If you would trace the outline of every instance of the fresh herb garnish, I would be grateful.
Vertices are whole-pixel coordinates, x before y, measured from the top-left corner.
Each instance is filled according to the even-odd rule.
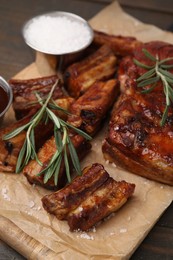
[[[164,110],[160,124],[162,127],[165,123],[168,115],[168,111],[172,101],[173,104],[173,74],[167,70],[169,69],[173,69],[173,64],[167,64],[167,62],[172,61],[173,57],[168,58],[161,60],[159,58],[157,54],[155,58],[149,51],[145,49],[141,50],[143,51],[146,57],[150,60],[154,62],[154,64],[150,66],[142,63],[135,59],[134,58],[134,63],[138,66],[143,68],[147,70],[147,72],[140,76],[137,80],[138,83],[137,86],[142,88],[146,86],[150,85],[150,88],[145,89],[140,92],[143,93],[148,93],[152,91],[156,86],[158,81],[162,80],[161,81],[163,84],[163,89],[165,96],[166,101],[166,105]]]
[[[70,128],[83,137],[88,140],[91,140],[91,138],[88,134],[66,122],[57,116],[52,110],[59,110],[69,115],[69,112],[58,106],[52,99],[52,95],[58,83],[58,79],[53,86],[49,94],[46,99],[42,99],[37,92],[36,94],[37,100],[41,107],[28,123],[16,129],[10,133],[5,135],[2,139],[6,140],[10,139],[16,136],[23,131],[26,131],[26,136],[22,147],[18,156],[16,167],[16,173],[20,173],[23,169],[25,165],[27,165],[30,160],[35,159],[42,167],[42,162],[38,158],[36,151],[35,144],[35,127],[41,122],[47,123],[50,119],[54,124],[54,133],[55,141],[57,149],[55,153],[51,159],[47,167],[41,171],[38,175],[44,174],[44,184],[54,175],[54,182],[56,186],[58,182],[58,176],[62,160],[63,158],[65,166],[67,178],[69,182],[71,181],[70,170],[68,158],[67,147],[74,167],[77,173],[81,174],[80,162],[76,151],[69,134],[69,130]]]

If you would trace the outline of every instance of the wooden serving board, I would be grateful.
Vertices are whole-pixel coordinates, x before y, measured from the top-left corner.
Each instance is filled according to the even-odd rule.
[[[113,178],[117,180],[124,180],[136,184],[136,188],[134,196],[129,200],[127,204],[109,219],[88,233],[70,232],[66,221],[58,221],[54,216],[47,214],[42,207],[41,200],[42,196],[51,192],[39,187],[29,184],[24,176],[13,174],[0,174],[0,201],[1,205],[0,212],[0,238],[18,251],[28,259],[95,259],[128,259],[151,229],[163,212],[169,206],[173,199],[173,188],[132,174],[104,161],[101,149],[102,142],[106,129],[106,125],[92,142],[92,150],[82,163],[82,167],[95,162],[102,163]],[[145,25],[124,13],[115,1],[90,21],[93,28],[108,32],[113,34],[132,35],[144,41],[153,40],[153,36],[160,40],[164,39],[173,43],[173,38],[172,34],[164,32],[153,26]],[[38,53],[36,61],[14,77],[23,79],[49,75],[54,72],[54,61],[47,56]],[[15,119],[12,108],[7,115],[4,123],[7,124]]]

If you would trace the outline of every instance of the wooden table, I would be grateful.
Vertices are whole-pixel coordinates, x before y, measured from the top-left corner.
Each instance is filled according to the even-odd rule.
[[[23,0],[12,0],[14,1],[0,0],[0,7],[0,52],[1,56],[0,61],[0,74],[7,80],[28,65],[34,60],[34,54],[25,44],[22,37],[21,31],[23,23],[33,16],[54,10],[66,11],[75,13],[86,19],[89,19],[112,1],[106,0],[95,1],[69,0],[48,0],[29,0],[31,1]],[[164,259],[166,260],[173,259],[173,203],[166,211],[134,254],[131,259],[136,260],[134,259],[160,260]],[[163,1],[155,0],[136,1],[120,0],[120,3],[125,11],[144,22],[153,24],[167,30],[173,30],[173,0],[167,0]],[[21,260],[25,258],[11,248],[2,241],[0,241],[0,259],[4,260],[11,259],[16,259]]]

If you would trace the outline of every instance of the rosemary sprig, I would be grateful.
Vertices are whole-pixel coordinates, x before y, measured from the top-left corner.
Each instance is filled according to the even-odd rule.
[[[155,64],[149,66],[149,65],[144,64],[135,59],[134,58],[134,63],[138,66],[147,70],[147,72],[146,72],[137,79],[137,87],[142,88],[150,85],[150,87],[142,90],[141,93],[148,93],[152,91],[157,85],[158,81],[161,81],[163,85],[163,91],[165,95],[166,103],[166,104],[162,117],[160,124],[161,126],[165,126],[164,125],[168,116],[169,106],[170,108],[171,103],[173,103],[173,74],[167,70],[169,69],[173,69],[173,64],[167,64],[167,62],[172,61],[173,61],[173,57],[168,58],[161,60],[159,58],[157,54],[155,58],[148,50],[144,49],[142,50],[147,58]]]
[[[69,112],[58,106],[54,100],[52,100],[52,95],[58,83],[58,79],[53,86],[49,94],[46,99],[41,99],[38,93],[35,93],[38,101],[41,107],[28,123],[16,129],[3,137],[4,141],[10,139],[16,136],[22,132],[22,131],[26,131],[26,136],[22,147],[18,156],[16,167],[16,173],[20,173],[23,169],[25,165],[27,165],[30,160],[34,159],[42,166],[42,162],[38,159],[35,146],[35,127],[41,122],[47,123],[50,119],[54,124],[54,134],[56,146],[56,152],[52,157],[47,167],[41,171],[38,175],[44,174],[44,184],[54,175],[54,182],[56,186],[58,182],[58,177],[62,160],[64,159],[65,166],[67,178],[69,182],[71,181],[70,170],[68,158],[69,158],[68,153],[69,154],[74,167],[77,173],[81,174],[80,162],[76,151],[69,134],[69,130],[70,128],[88,140],[91,140],[91,138],[88,134],[66,122],[57,116],[52,110],[59,110],[64,113],[69,114]]]

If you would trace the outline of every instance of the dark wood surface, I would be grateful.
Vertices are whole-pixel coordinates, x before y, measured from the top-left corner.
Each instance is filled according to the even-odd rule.
[[[72,12],[77,14],[88,20],[112,1],[106,0],[95,1],[69,0],[35,0],[12,0],[14,1],[1,0],[0,5],[0,75],[7,79],[7,80],[32,62],[34,61],[34,54],[24,43],[21,32],[24,22],[36,15],[55,10]],[[173,259],[173,203],[165,212],[146,238],[139,247],[131,258],[133,260],[141,259],[152,260],[169,260]],[[173,0],[168,0],[161,1],[159,0],[137,1],[119,0],[122,6],[125,11],[144,22],[154,24],[165,30],[173,30]],[[15,259],[21,260],[25,258],[19,254],[2,241],[0,241],[0,259],[4,260]]]

